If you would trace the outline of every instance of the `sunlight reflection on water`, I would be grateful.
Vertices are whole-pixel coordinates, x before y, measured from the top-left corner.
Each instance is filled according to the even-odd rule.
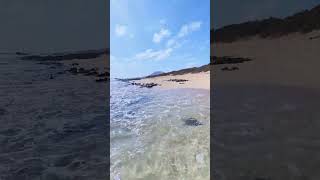
[[[195,180],[209,179],[210,149],[210,120],[209,111],[210,113],[209,91],[205,90],[178,89],[172,90],[147,89],[131,86],[127,86],[125,82],[111,81],[111,129],[110,133],[111,141],[111,179],[179,179],[191,179]],[[199,121],[203,125],[195,126],[187,126],[183,120],[189,118],[193,118]]]

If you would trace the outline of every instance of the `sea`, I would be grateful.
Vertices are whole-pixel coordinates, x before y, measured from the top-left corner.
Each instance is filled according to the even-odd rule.
[[[65,71],[70,68],[60,63],[52,63],[26,60],[22,60],[14,54],[0,54],[0,160],[0,179],[105,179],[108,175],[107,149],[109,144],[107,128],[109,117],[107,101],[108,97],[107,90],[107,83],[97,83],[93,77],[78,75],[73,75]]]
[[[111,79],[110,84],[110,143],[111,179],[116,180],[161,180],[165,179],[176,180],[210,180],[210,94],[209,90],[191,89],[172,89],[166,90],[158,88],[142,88],[129,84],[131,83]]]

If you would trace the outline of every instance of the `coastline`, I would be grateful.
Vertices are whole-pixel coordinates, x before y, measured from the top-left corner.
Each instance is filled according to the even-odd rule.
[[[178,75],[168,75],[152,77],[143,78],[139,80],[134,80],[129,82],[133,83],[148,84],[153,83],[158,85],[154,88],[167,89],[165,90],[172,89],[186,88],[197,89],[201,89],[210,90],[210,71],[204,71],[206,72],[190,73]]]

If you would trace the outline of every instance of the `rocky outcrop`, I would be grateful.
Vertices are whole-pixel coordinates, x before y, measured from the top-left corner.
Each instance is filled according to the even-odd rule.
[[[220,69],[223,71],[234,71],[239,70],[239,68],[234,66],[232,67],[224,67]]]
[[[99,73],[98,68],[94,68],[88,69],[83,68],[72,67],[66,71],[69,72],[74,75],[78,75],[91,76],[97,77],[96,82],[106,82],[110,80],[110,73],[108,72]]]
[[[237,64],[246,62],[251,61],[253,60],[248,58],[234,57],[225,56],[223,57],[218,57],[214,56],[212,57],[211,58],[211,64],[215,65],[228,64]]]
[[[185,82],[189,80],[181,79],[170,79],[167,81],[175,82],[179,82],[180,83],[181,82]]]
[[[138,83],[132,82],[131,85],[140,86],[140,88],[152,88],[156,86],[159,86],[159,84],[153,83]]]

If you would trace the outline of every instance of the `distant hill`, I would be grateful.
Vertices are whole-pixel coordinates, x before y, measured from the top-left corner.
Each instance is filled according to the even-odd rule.
[[[144,78],[156,77],[160,76],[173,75],[181,75],[189,73],[196,73],[210,71],[210,64],[206,65],[204,65],[200,67],[196,67],[183,69],[169,72],[163,73],[156,75],[150,75]]]
[[[153,73],[148,76],[154,76],[159,75],[165,73],[161,71],[157,71]]]
[[[320,29],[320,5],[312,9],[303,11],[282,19],[276,18],[271,17],[267,19],[247,22],[239,24],[234,24],[226,26],[216,30],[211,30],[211,42],[231,42],[247,38],[253,36],[259,36],[262,38],[274,38],[283,36],[287,35],[291,33],[307,33],[316,30]]]

